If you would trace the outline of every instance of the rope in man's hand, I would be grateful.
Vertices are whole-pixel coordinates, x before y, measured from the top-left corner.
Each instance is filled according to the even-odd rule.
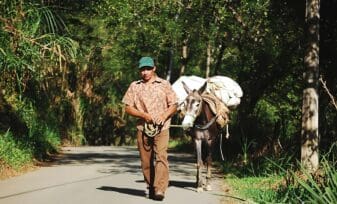
[[[160,131],[161,127],[160,129],[160,126],[152,123],[146,123],[145,121],[144,126],[144,133],[149,137],[153,137],[157,135]]]

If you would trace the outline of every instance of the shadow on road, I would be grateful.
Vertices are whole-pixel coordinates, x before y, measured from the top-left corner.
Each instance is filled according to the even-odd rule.
[[[64,147],[62,153],[51,166],[62,166],[66,165],[71,166],[84,166],[101,165],[105,165],[97,171],[97,172],[108,174],[129,173],[136,174],[141,173],[139,153],[137,147],[100,147],[103,149],[100,151],[92,147],[84,147],[80,148],[72,147]],[[193,154],[183,153],[174,152],[174,153],[169,152],[170,172],[183,176],[188,177],[195,174],[195,159]]]
[[[183,181],[175,180],[170,180],[169,183],[169,187],[185,188],[194,188],[196,186],[195,182],[191,181],[185,181],[181,180]],[[137,180],[134,182],[139,183],[144,183],[144,180]]]
[[[111,191],[120,193],[125,194],[136,196],[144,197],[146,195],[144,190],[133,189],[127,188],[122,188],[110,186],[103,186],[96,189],[106,191]]]
[[[124,187],[106,186],[102,186],[98,188],[96,188],[97,190],[106,191],[115,192],[128,195],[140,197],[145,197],[146,195],[146,191],[144,190],[135,189],[131,188]],[[182,188],[182,189],[186,190],[195,191],[194,188],[195,184],[194,182],[184,181],[175,180],[171,180],[170,182],[169,180],[169,188],[172,187]],[[136,180],[135,182],[139,183],[143,183],[145,181],[141,180]]]
[[[96,149],[92,147],[84,147],[80,148],[72,147],[64,147],[61,155],[53,162],[53,166],[92,166],[96,165],[101,167],[97,171],[101,173],[109,174],[130,173],[139,173],[140,169],[140,162],[137,149],[134,147],[101,147],[101,149]]]
[[[180,188],[194,188],[196,186],[195,182],[189,181],[182,181],[173,180],[169,181],[169,187],[172,186]]]

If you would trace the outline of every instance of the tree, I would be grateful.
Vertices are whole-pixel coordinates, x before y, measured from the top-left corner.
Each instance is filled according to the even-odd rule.
[[[320,16],[319,14],[320,0],[306,0],[306,15],[307,37],[308,43],[307,48],[304,59],[304,64],[306,70],[304,74],[305,85],[303,93],[302,120],[301,143],[301,162],[305,169],[312,173],[318,169],[319,161],[318,146],[319,142],[318,119],[318,115],[319,111],[318,106],[318,88],[319,54],[319,24]]]

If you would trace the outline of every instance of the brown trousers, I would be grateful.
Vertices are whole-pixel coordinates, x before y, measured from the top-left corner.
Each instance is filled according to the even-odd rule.
[[[164,130],[154,137],[151,138],[146,136],[143,132],[138,130],[137,135],[137,140],[141,161],[141,165],[145,181],[150,188],[153,187],[155,191],[160,191],[165,192],[168,186],[169,180],[169,171],[168,156],[167,152],[169,139],[169,129]]]

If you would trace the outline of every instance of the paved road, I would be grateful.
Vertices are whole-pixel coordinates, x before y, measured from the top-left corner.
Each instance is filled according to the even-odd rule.
[[[63,148],[64,155],[48,166],[42,167],[35,171],[16,177],[0,181],[0,204],[90,204],[103,204],[107,203],[126,204],[168,203],[171,204],[185,204],[187,203],[200,204],[238,203],[223,192],[223,179],[219,178],[214,179],[213,184],[213,191],[200,193],[196,192],[194,187],[195,173],[194,159],[193,155],[181,153],[169,153],[170,169],[170,184],[164,201],[154,201],[145,197],[145,184],[141,173],[138,152],[135,147],[106,147],[67,147]]]

